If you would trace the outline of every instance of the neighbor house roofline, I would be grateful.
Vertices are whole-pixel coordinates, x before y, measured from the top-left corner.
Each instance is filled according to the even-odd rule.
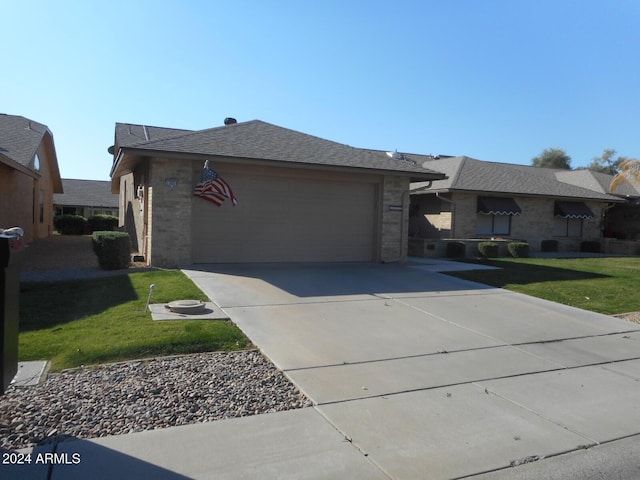
[[[523,165],[482,161],[468,157],[453,157],[425,162],[430,168],[444,172],[448,179],[435,181],[429,192],[457,192],[480,193],[487,195],[502,195],[576,199],[601,201],[615,203],[624,201],[620,196],[607,192],[601,187],[603,180],[592,178],[589,174],[582,171],[572,171]],[[413,186],[419,187],[420,183]]]

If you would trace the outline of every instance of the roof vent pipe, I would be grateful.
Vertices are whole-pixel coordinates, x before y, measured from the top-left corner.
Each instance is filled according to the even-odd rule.
[[[224,119],[224,125],[229,125],[236,124],[237,122],[236,118],[228,117]]]

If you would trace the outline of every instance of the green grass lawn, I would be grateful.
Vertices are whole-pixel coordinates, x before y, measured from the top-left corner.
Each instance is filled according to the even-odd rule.
[[[51,360],[53,371],[83,365],[157,356],[210,351],[245,349],[251,343],[234,324],[226,321],[198,320],[152,321],[150,312],[144,312],[151,284],[155,284],[152,303],[162,303],[182,299],[208,300],[194,284],[179,271],[150,271],[82,281],[23,284],[20,297],[19,360]]]
[[[485,260],[478,263],[500,267],[501,270],[483,270],[449,273],[454,276],[518,292],[588,310],[611,315],[640,310],[640,257],[599,257],[597,258],[551,259],[530,258],[518,259],[505,258]]]

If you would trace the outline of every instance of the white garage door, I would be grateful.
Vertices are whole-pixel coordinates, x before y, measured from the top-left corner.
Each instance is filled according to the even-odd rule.
[[[275,176],[242,174],[220,174],[231,186],[238,200],[238,205],[232,206],[229,199],[220,207],[199,198],[194,198],[193,218],[192,259],[195,263],[293,262],[372,261],[374,257],[376,214],[376,187],[374,183],[364,183],[307,178],[291,178]]]

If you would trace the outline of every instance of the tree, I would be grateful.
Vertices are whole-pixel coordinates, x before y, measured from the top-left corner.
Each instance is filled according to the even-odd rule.
[[[564,169],[570,170],[571,157],[566,153],[564,149],[558,148],[548,148],[543,150],[541,154],[533,158],[531,162],[532,166],[540,167]]]
[[[627,158],[618,156],[617,158],[614,158],[616,154],[616,149],[605,149],[600,157],[594,157],[591,162],[587,167],[588,170],[612,175],[617,175],[620,171],[622,163],[628,160]]]
[[[636,159],[624,159],[620,165],[620,171],[613,179],[610,185],[610,191],[614,192],[619,185],[626,182],[640,184],[640,160]]]

